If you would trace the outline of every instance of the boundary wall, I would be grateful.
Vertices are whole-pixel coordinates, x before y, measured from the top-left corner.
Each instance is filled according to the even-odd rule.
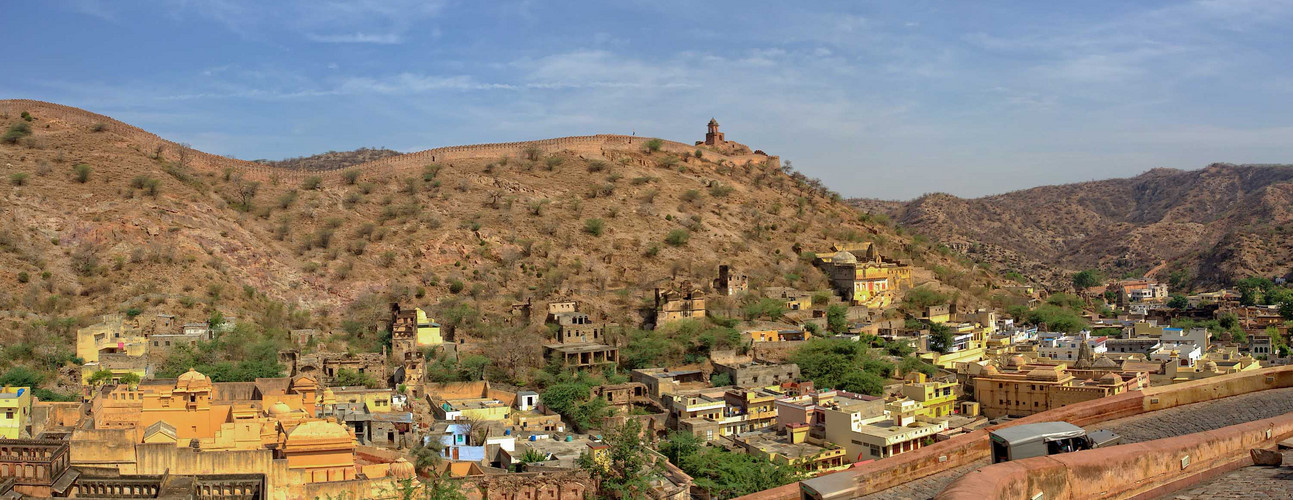
[[[15,117],[23,111],[30,111],[37,121],[52,119],[87,126],[102,123],[108,126],[108,132],[130,139],[146,154],[157,152],[168,158],[179,158],[181,150],[186,152],[191,166],[208,172],[232,169],[259,180],[300,180],[313,176],[329,179],[339,178],[345,172],[353,170],[369,173],[419,172],[424,165],[458,160],[519,156],[526,148],[537,147],[546,153],[568,150],[581,154],[605,155],[607,151],[629,151],[641,148],[654,138],[611,134],[566,137],[540,140],[441,147],[384,158],[340,169],[321,171],[290,170],[203,152],[162,138],[150,132],[107,116],[68,106],[36,100],[13,99],[0,101],[0,111]],[[779,167],[779,158],[756,153],[729,155],[706,149],[706,154],[737,163],[771,161]],[[696,150],[697,146],[662,139],[661,150],[686,156]]]
[[[1050,500],[1068,500],[1114,498],[1156,498],[1252,463],[1248,451],[1253,448],[1272,448],[1280,441],[1293,436],[1293,413],[1280,416],[1188,435],[1085,451],[995,464],[970,473],[952,483],[935,498],[939,500],[1028,499],[1041,497]]]
[[[872,462],[830,475],[845,475],[854,482],[849,490],[833,492],[832,497],[851,498],[878,492],[949,469],[966,465],[990,456],[988,431],[1022,424],[1047,421],[1066,421],[1080,426],[1084,426],[1187,404],[1271,389],[1293,387],[1293,366],[1282,366],[1220,376],[1167,386],[1152,387],[1055,409],[957,436],[912,452]],[[814,480],[806,480],[809,485],[799,482],[741,497],[745,500],[793,500],[805,497],[804,488],[810,488]],[[988,497],[980,494],[979,499]]]

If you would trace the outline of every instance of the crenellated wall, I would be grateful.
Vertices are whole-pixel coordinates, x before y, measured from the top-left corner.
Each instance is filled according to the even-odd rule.
[[[151,154],[159,150],[165,158],[175,160],[182,149],[188,151],[189,163],[195,169],[216,172],[231,168],[251,179],[266,181],[275,179],[283,181],[302,180],[307,177],[318,176],[324,179],[339,178],[344,172],[353,170],[386,175],[419,172],[423,165],[467,159],[496,159],[505,156],[519,157],[527,148],[536,147],[547,153],[560,151],[612,157],[614,153],[642,149],[651,138],[610,134],[566,137],[542,140],[440,147],[381,159],[341,169],[325,171],[299,171],[283,169],[202,152],[164,139],[152,133],[109,117],[68,106],[33,100],[0,100],[0,112],[14,116],[28,110],[38,121],[52,119],[88,127],[98,123],[106,124],[109,131],[129,138],[143,148],[142,153]],[[779,157],[753,153],[726,155],[706,149],[705,154],[723,159],[735,164],[768,162],[774,167],[780,167]],[[673,141],[662,140],[661,150],[687,156],[699,147]]]
[[[877,492],[948,469],[970,464],[989,456],[988,431],[1020,424],[1048,421],[1064,421],[1083,426],[1182,405],[1276,388],[1293,387],[1293,366],[1282,366],[1221,376],[1168,386],[1154,387],[1047,411],[999,425],[961,435],[912,452],[858,466],[835,474],[850,477],[855,485],[847,494],[849,498]],[[801,482],[740,497],[745,500],[791,500],[801,498]]]
[[[1183,436],[1093,450],[1020,460],[992,465],[966,475],[952,483],[935,498],[939,500],[1030,499],[1039,494],[1051,500],[1077,500],[1111,498],[1151,498],[1163,495],[1251,463],[1248,450],[1255,448],[1274,448],[1278,442],[1293,436],[1293,413],[1281,416]]]

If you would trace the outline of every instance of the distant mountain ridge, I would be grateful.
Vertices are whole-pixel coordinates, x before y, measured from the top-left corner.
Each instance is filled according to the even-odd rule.
[[[1068,286],[1068,275],[1077,269],[1100,268],[1112,275],[1140,275],[1151,271],[1160,279],[1198,286],[1222,286],[1251,275],[1282,276],[1289,274],[1293,255],[1293,245],[1287,238],[1293,231],[1293,167],[1286,165],[1247,165],[1213,164],[1199,170],[1153,169],[1134,177],[1038,187],[971,200],[940,193],[927,195],[908,202],[850,200],[860,210],[891,215],[898,223],[937,240],[1003,272],[1014,271],[1055,289]]]

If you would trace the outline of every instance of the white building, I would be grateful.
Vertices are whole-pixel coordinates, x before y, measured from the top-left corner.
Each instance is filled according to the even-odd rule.
[[[1038,350],[1039,356],[1061,361],[1077,361],[1081,343],[1086,342],[1091,348],[1093,359],[1107,351],[1106,341],[1108,337],[1091,337],[1087,331],[1074,335],[1068,335],[1044,340],[1039,343]]]

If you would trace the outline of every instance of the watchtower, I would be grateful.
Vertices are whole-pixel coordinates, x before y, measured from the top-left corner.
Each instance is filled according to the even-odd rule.
[[[707,135],[706,133],[704,144],[713,146],[721,144],[725,142],[724,135],[723,133],[719,131],[719,123],[714,119],[712,117],[708,124]]]

